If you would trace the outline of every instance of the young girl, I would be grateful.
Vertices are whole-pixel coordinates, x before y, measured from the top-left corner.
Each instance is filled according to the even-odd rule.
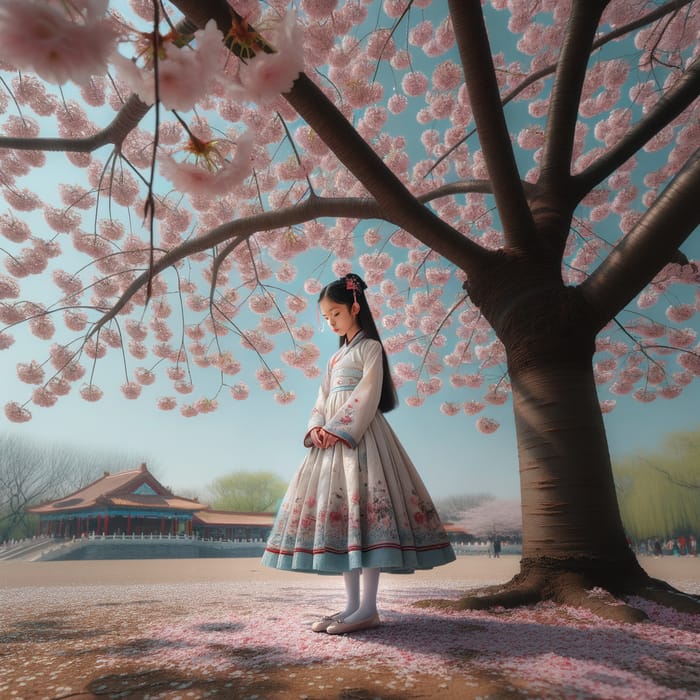
[[[351,274],[326,286],[319,295],[319,305],[324,318],[340,339],[340,348],[329,361],[303,442],[310,450],[290,484],[266,547],[261,563],[276,568],[307,572],[343,574],[346,596],[346,609],[317,621],[311,626],[314,632],[342,634],[379,626],[376,600],[380,571],[407,572],[447,564],[456,558],[433,504],[418,473],[383,415],[397,405],[396,391],[389,372],[388,362],[366,299],[366,285],[357,275]]]

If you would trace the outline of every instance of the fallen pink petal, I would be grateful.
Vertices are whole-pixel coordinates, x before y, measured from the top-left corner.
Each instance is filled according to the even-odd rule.
[[[202,698],[206,697],[249,698],[502,698],[641,700],[691,700],[700,697],[700,618],[636,598],[630,602],[648,613],[648,621],[635,624],[611,623],[583,610],[544,603],[520,609],[458,612],[415,606],[418,600],[459,598],[466,590],[505,581],[519,566],[516,556],[493,559],[464,555],[447,567],[411,576],[385,575],[380,590],[381,627],[343,636],[311,632],[311,623],[334,609],[342,599],[342,582],[339,577],[292,574],[264,569],[256,559],[98,561],[29,563],[0,561],[0,583],[3,604],[0,697],[16,699],[46,697]],[[644,557],[641,563],[687,593],[700,593],[700,561],[696,558]]]

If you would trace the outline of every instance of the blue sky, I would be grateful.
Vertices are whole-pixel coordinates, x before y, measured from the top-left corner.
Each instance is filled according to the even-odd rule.
[[[278,406],[271,394],[254,389],[247,401],[232,401],[226,393],[217,412],[184,419],[178,411],[162,412],[155,407],[156,398],[173,392],[160,386],[145,387],[139,401],[124,400],[119,389],[124,380],[122,363],[116,355],[98,363],[95,382],[105,390],[105,397],[97,403],[86,403],[74,391],[49,410],[31,406],[34,418],[28,424],[11,424],[0,414],[0,436],[12,434],[38,440],[133,457],[134,467],[145,460],[163,482],[175,490],[200,491],[216,477],[238,470],[270,470],[289,480],[306,452],[302,445],[307,418],[317,392],[317,380],[309,380],[291,369],[284,387],[295,391],[298,399],[289,406]],[[462,493],[490,493],[502,498],[516,498],[520,494],[511,402],[484,413],[502,424],[494,435],[481,435],[474,426],[474,418],[461,413],[451,418],[439,413],[441,401],[478,399],[481,392],[459,393],[446,383],[446,391],[427,399],[421,408],[410,408],[404,404],[387,416],[414,461],[435,499]],[[641,404],[628,397],[618,397],[617,408],[605,417],[613,459],[638,449],[654,449],[668,432],[699,427],[700,384],[696,381],[676,400]],[[15,364],[33,359],[43,360],[49,345],[39,346],[27,331],[16,330],[16,345],[0,354],[1,403],[28,398],[32,388],[16,380]],[[321,367],[337,346],[337,338],[329,332],[321,333],[313,297],[306,312],[299,315],[299,321],[317,328],[313,341],[321,348]],[[48,198],[56,197],[54,175],[65,161],[58,155],[54,168],[31,174],[30,187],[38,191],[45,184]],[[300,274],[291,291],[303,295],[304,275],[331,279],[328,263],[320,273],[313,263],[299,265]],[[218,389],[215,370],[198,372],[196,396],[210,395]],[[512,128],[530,121],[521,103],[508,107]],[[244,380],[254,388],[255,359],[250,355],[239,357],[244,366]],[[684,250],[689,257],[700,258],[700,244],[697,232]],[[24,293],[41,289],[42,280],[31,280],[21,283]],[[405,133],[419,135],[412,120]],[[420,147],[417,139],[409,140],[409,147]],[[400,399],[407,398],[407,389],[399,389]],[[48,302],[57,296],[54,288]]]

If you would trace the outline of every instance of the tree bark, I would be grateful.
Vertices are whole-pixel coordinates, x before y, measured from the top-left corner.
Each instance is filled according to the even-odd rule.
[[[634,557],[626,542],[617,503],[606,436],[594,382],[592,369],[564,363],[558,366],[551,362],[545,367],[533,360],[526,371],[511,376],[518,449],[523,516],[523,557],[525,561],[541,557],[560,559],[598,560],[605,566],[627,566]]]

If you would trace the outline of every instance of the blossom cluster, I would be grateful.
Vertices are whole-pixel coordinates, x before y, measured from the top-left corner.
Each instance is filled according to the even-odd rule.
[[[17,69],[31,71],[48,82],[62,84],[72,81],[94,92],[96,77],[106,75],[109,66],[114,68],[118,80],[149,105],[157,100],[168,110],[191,111],[211,92],[222,91],[235,101],[267,102],[288,91],[304,68],[303,40],[295,12],[291,11],[275,21],[268,21],[269,37],[261,50],[242,61],[229,62],[230,55],[224,46],[224,35],[212,20],[191,36],[184,36],[174,29],[165,36],[156,33],[130,32],[121,19],[107,12],[106,0],[84,0],[68,3],[56,3],[49,0],[4,0],[0,5],[0,29],[3,34],[3,60]],[[252,136],[242,136],[233,160],[223,159],[214,166],[212,160],[179,163],[168,153],[162,158],[161,171],[178,191],[211,196],[224,194],[239,185],[251,172]],[[117,51],[120,43],[138,54],[132,59]],[[14,204],[17,209],[29,206],[17,198]],[[118,201],[120,196],[113,184],[110,194]],[[237,74],[231,75],[231,63],[237,66]],[[58,231],[63,224],[57,221],[52,226]],[[74,225],[67,221],[64,230],[71,230]]]
[[[12,347],[21,324],[40,340],[51,342],[66,328],[82,344],[80,352],[51,350],[49,363],[25,357],[16,374],[29,385],[34,406],[51,406],[73,386],[85,400],[96,401],[109,390],[101,378],[88,380],[92,361],[121,353],[134,363],[116,385],[126,399],[145,398],[163,376],[172,385],[156,405],[191,417],[215,410],[219,402],[196,394],[198,368],[216,373],[233,400],[245,399],[253,389],[238,379],[245,353],[264,359],[267,367],[255,379],[281,403],[292,402],[295,393],[283,385],[286,373],[317,377],[321,352],[314,339],[319,327],[304,296],[315,297],[328,277],[360,271],[399,385],[415,384],[407,403],[418,407],[448,393],[439,409],[447,416],[473,416],[479,430],[490,433],[498,427],[497,415],[509,398],[505,347],[461,289],[466,276],[403,228],[346,215],[299,221],[294,206],[351,198],[366,205],[369,192],[317,132],[284,99],[303,70],[392,173],[442,221],[485,250],[502,249],[505,239],[484,184],[490,173],[477,139],[463,139],[473,129],[473,115],[448,12],[438,3],[423,17],[426,0],[378,2],[376,18],[363,1],[230,1],[230,28],[210,22],[190,34],[180,33],[175,12],[154,28],[150,1],[132,0],[125,16],[109,10],[107,0],[0,0],[0,23],[5,41],[1,63],[8,90],[0,91],[0,112],[11,112],[0,126],[1,135],[31,143],[53,120],[58,138],[90,140],[106,125],[92,123],[110,108],[126,123],[135,102],[160,103],[157,131],[138,118],[126,136],[107,126],[114,153],[71,151],[64,156],[71,170],[51,201],[24,186],[47,156],[30,148],[1,151],[2,191],[9,213],[0,213],[0,234],[9,250],[0,279],[0,350]],[[700,307],[697,263],[670,263],[637,298],[628,333],[600,337],[593,371],[596,383],[615,398],[601,400],[601,411],[612,411],[621,395],[643,402],[677,396],[699,376],[696,320]],[[577,212],[562,264],[562,281],[572,286],[584,281],[634,225],[699,142],[697,111],[688,110],[587,196]],[[574,172],[580,172],[617,143],[677,80],[680,70],[630,86],[647,62],[669,57],[682,67],[692,52],[699,21],[691,12],[684,23],[674,17],[638,35],[639,66],[629,61],[626,51],[590,61],[574,137]],[[516,38],[517,52],[493,56],[502,96],[519,87],[529,72],[545,76],[517,95],[528,102],[530,118],[512,141],[533,164],[523,179],[535,182],[546,138],[547,74],[556,61],[567,16],[556,2],[540,2],[536,19],[523,2],[490,0]],[[645,9],[642,0],[610,4],[600,29],[620,26]],[[55,283],[55,307],[23,300],[37,275]],[[303,274],[300,262],[319,253],[329,259],[312,279]],[[144,282],[143,270],[163,259],[175,260],[168,271]],[[84,343],[96,320],[123,301],[114,319]],[[634,172],[644,154],[660,155],[663,165]],[[27,407],[10,403],[5,412],[11,420],[26,420]],[[152,232],[137,229],[145,209],[153,213]],[[404,125],[413,117],[419,137],[410,138]],[[453,197],[439,190],[446,185],[466,188]],[[71,83],[62,93],[46,85]],[[291,211],[289,222],[271,215]],[[78,267],[68,257],[74,252],[82,259]]]

